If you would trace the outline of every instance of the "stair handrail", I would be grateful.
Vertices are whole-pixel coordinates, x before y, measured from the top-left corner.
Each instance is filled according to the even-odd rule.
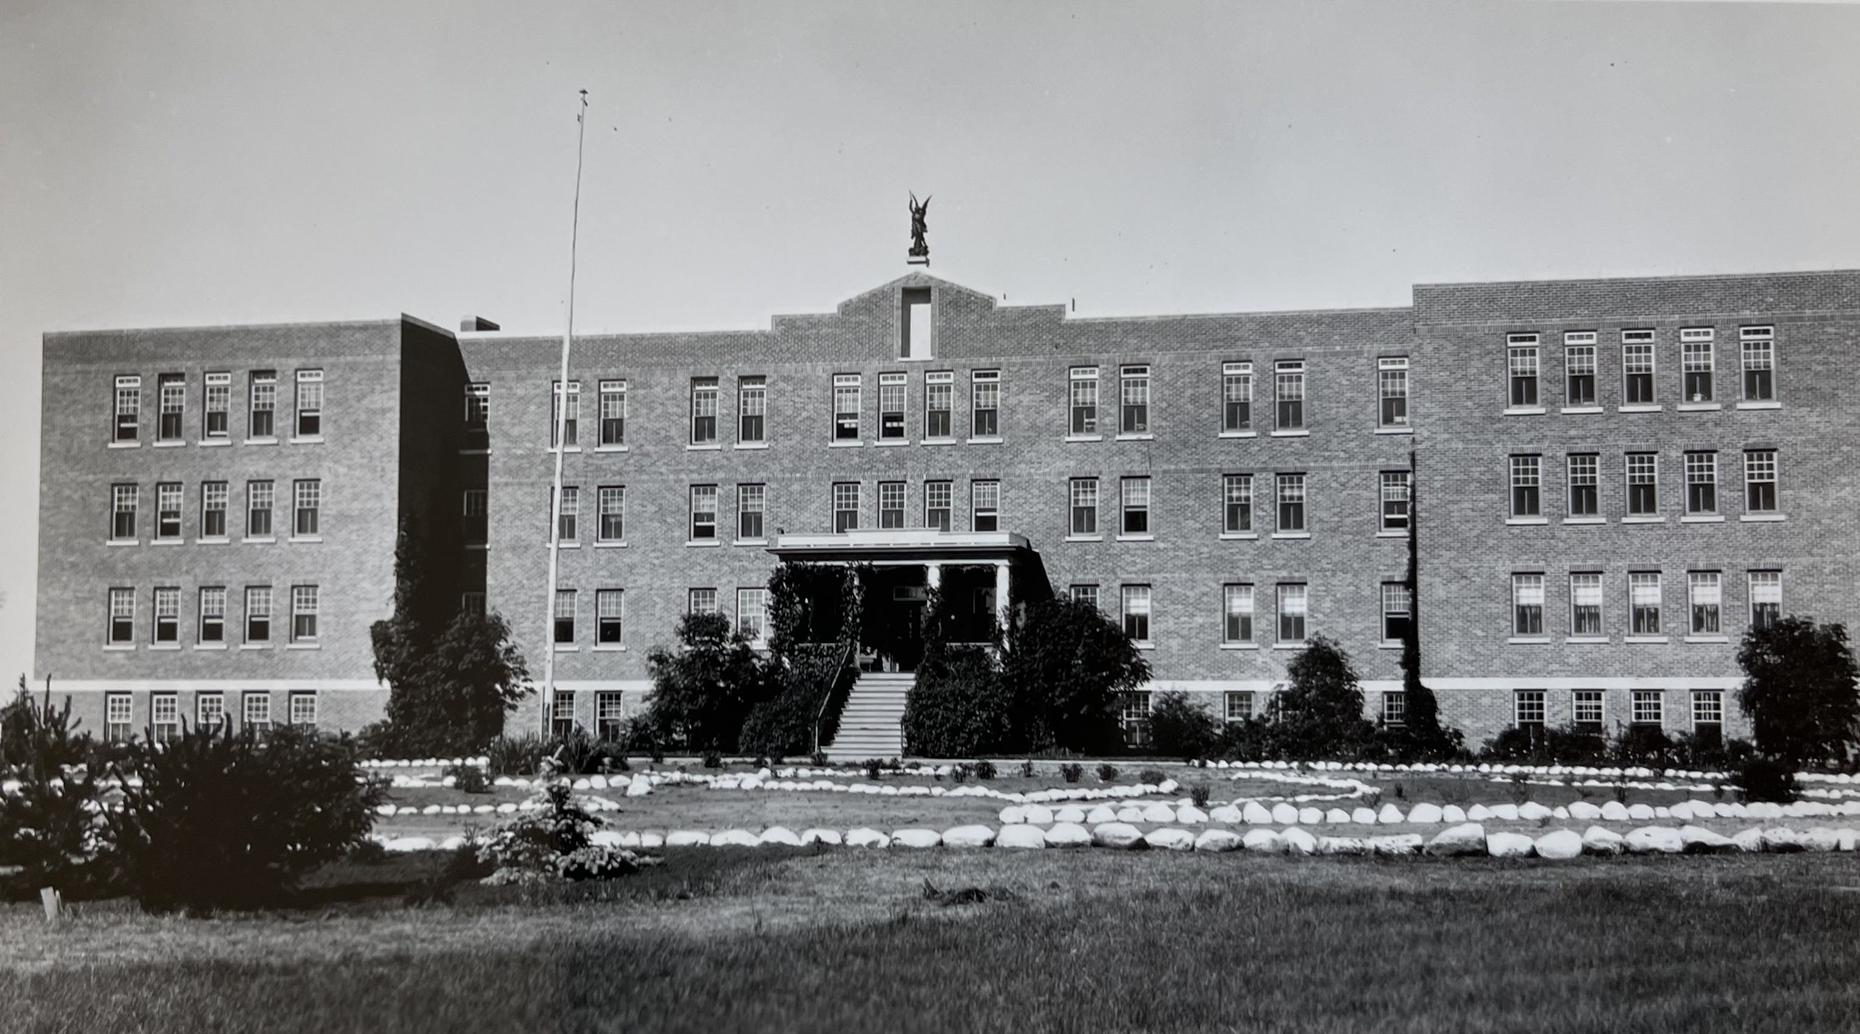
[[[838,662],[831,672],[827,689],[823,694],[813,725],[813,753],[817,754],[821,752],[820,731],[825,712],[832,701],[838,681],[850,661],[853,642],[849,640],[843,644]]]

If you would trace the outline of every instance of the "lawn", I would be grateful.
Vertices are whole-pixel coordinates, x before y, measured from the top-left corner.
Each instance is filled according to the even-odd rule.
[[[1103,852],[903,851],[698,849],[665,852],[666,865],[623,881],[527,898],[518,889],[460,885],[452,905],[403,908],[401,890],[444,866],[441,855],[400,856],[374,865],[346,863],[321,874],[303,910],[209,920],[148,918],[117,901],[83,905],[66,925],[48,930],[27,905],[0,911],[0,1025],[9,1030],[524,1031],[968,1031],[1258,1030],[1271,1031],[1789,1031],[1854,1029],[1860,1014],[1860,955],[1851,948],[1860,920],[1860,865],[1848,854],[1593,859],[1570,863]],[[945,908],[922,897],[926,879],[941,889],[982,887],[991,900]]]

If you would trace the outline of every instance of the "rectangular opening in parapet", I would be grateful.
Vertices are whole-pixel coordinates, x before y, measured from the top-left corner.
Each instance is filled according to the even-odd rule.
[[[932,295],[931,288],[903,288],[902,295],[900,357],[906,359],[928,359],[932,357]]]

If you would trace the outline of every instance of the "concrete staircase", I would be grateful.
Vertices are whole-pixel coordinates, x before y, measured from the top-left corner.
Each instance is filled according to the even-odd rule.
[[[891,673],[864,672],[860,674],[848,696],[835,737],[825,750],[831,761],[861,761],[874,758],[896,758],[902,756],[901,723],[905,711],[908,693],[914,685],[915,675],[909,672]]]

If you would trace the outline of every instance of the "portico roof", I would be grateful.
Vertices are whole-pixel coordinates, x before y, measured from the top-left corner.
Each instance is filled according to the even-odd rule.
[[[833,534],[778,534],[767,550],[783,560],[886,563],[1013,560],[1032,551],[1024,535],[1011,532],[948,532],[927,528],[865,529]]]

